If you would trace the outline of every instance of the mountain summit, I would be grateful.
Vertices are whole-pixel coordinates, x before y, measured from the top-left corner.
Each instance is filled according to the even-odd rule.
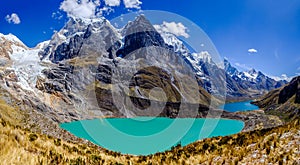
[[[165,43],[163,39],[160,34],[156,31],[152,24],[146,19],[144,15],[139,15],[133,22],[129,22],[122,30],[122,35],[124,38],[124,47],[117,52],[117,56],[121,56],[123,57],[136,50],[144,47],[155,46],[165,47]]]

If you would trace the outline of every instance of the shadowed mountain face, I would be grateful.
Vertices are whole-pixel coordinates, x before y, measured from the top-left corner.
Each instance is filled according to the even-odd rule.
[[[155,46],[165,47],[165,43],[162,37],[161,36],[155,29],[147,19],[142,15],[141,14],[135,21],[128,23],[122,31],[122,36],[126,36],[124,38],[124,46],[123,48],[118,50],[117,55],[119,57],[124,57],[130,53],[136,50],[144,47]]]
[[[276,114],[286,120],[291,120],[298,116],[299,118],[300,114],[300,77],[295,77],[292,81],[285,86],[279,89],[274,90],[270,92],[261,98],[254,102],[256,104],[262,108],[267,112],[271,114]]]
[[[288,101],[290,98],[295,97],[294,103],[299,104],[300,102],[300,77],[297,77],[293,79],[289,84],[289,85],[286,86],[280,91],[279,95],[278,104],[282,104]]]
[[[41,59],[45,60],[49,60],[54,63],[58,63],[64,60],[72,59],[76,57],[80,57],[87,56],[93,53],[100,53],[103,55],[107,54],[107,50],[113,45],[120,46],[119,39],[120,41],[120,37],[115,28],[113,28],[107,20],[100,19],[92,20],[82,20],[78,18],[70,18],[70,19],[66,26],[53,36],[48,46],[44,50],[40,52]]]

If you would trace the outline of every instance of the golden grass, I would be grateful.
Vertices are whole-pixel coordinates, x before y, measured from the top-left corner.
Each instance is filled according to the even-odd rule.
[[[129,158],[133,156],[118,156],[119,154],[113,152],[107,151],[101,151],[96,147],[91,147],[87,145],[83,144],[79,144],[63,141],[65,140],[57,139],[48,136],[30,132],[30,131],[21,129],[21,127],[13,126],[1,119],[0,120],[0,164],[18,164],[22,165],[27,164],[65,164],[87,164],[85,163],[93,164],[97,164],[101,163],[109,164],[121,161],[121,162],[125,162],[127,158],[125,157]]]
[[[23,112],[19,110],[17,106],[12,106],[7,104],[4,100],[0,99],[0,118],[1,118],[8,122],[13,123],[16,125],[20,125],[22,121],[26,118],[26,116]],[[0,98],[2,97],[0,93]]]

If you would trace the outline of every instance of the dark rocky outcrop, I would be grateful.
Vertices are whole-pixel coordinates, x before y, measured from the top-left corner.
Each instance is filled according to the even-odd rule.
[[[279,89],[274,90],[270,92],[253,103],[264,109],[267,113],[272,114],[278,115],[279,116],[283,119],[287,121],[288,121],[300,116],[300,99],[299,95],[300,91],[300,77],[295,77],[290,83],[283,87]]]
[[[300,103],[300,98],[299,94],[300,90],[300,77],[297,77],[293,79],[289,84],[289,85],[286,86],[280,91],[278,100],[278,104],[282,104],[286,102],[292,97],[295,95],[296,99],[295,97],[294,103]]]
[[[159,34],[148,20],[142,15],[135,20],[135,21],[130,23],[126,25],[122,32],[123,36],[125,36],[124,39],[124,48],[119,50],[118,49],[117,56],[119,56],[124,57],[130,53],[135,51],[136,50],[144,47],[155,46],[165,47],[165,43],[163,39],[160,34]]]
[[[49,57],[52,59],[52,62],[57,63],[60,61],[67,59],[70,59],[78,56],[83,43],[83,37],[78,35],[76,35],[72,38],[71,38],[69,43],[63,43],[57,47],[57,48],[53,54]]]

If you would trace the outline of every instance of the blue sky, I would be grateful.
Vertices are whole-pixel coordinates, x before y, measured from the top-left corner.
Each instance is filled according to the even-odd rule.
[[[160,1],[148,0],[140,0],[143,4],[135,3],[139,0],[125,0],[118,4],[118,0],[105,0],[110,3],[114,11],[104,17],[109,19],[113,18],[129,11],[136,11],[139,6],[141,10],[162,10],[175,13],[187,18],[194,22],[204,30],[214,43],[221,56],[226,57],[236,66],[241,69],[253,68],[260,70],[269,75],[278,76],[286,74],[290,77],[300,73],[300,41],[300,0],[291,0],[287,1],[281,0],[243,0],[228,0],[224,1],[210,0],[211,1],[203,0],[164,0]],[[42,41],[51,39],[54,30],[59,30],[67,20],[67,15],[65,11],[71,12],[61,6],[62,0],[30,0],[26,1],[14,0],[0,0],[0,33],[11,33],[17,36],[27,45],[31,47]],[[101,0],[99,8],[109,7]],[[11,14],[13,13],[17,14],[19,21]],[[249,49],[252,49],[252,53],[248,53]],[[127,1],[125,5],[124,1]]]

